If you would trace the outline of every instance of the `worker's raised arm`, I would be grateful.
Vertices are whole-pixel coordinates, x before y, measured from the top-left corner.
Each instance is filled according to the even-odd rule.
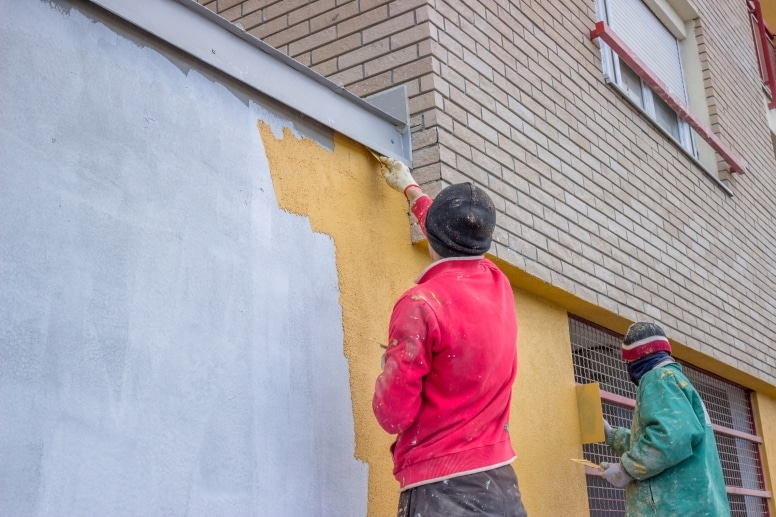
[[[425,223],[426,215],[432,201],[422,190],[411,174],[407,166],[401,162],[387,157],[382,156],[378,158],[384,167],[384,177],[389,186],[395,190],[404,194],[410,204],[411,211],[418,221],[424,235],[426,234]]]

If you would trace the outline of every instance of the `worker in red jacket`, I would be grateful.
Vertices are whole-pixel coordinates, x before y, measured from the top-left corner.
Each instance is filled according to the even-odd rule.
[[[427,239],[433,263],[420,274],[415,284],[396,301],[391,317],[383,371],[377,379],[373,399],[373,411],[380,425],[389,433],[398,435],[391,448],[395,475],[401,487],[398,517],[442,516],[453,517],[469,515],[509,517],[526,516],[512,463],[515,458],[508,427],[512,385],[517,371],[517,325],[512,287],[503,273],[483,254],[489,250],[495,223],[495,207],[486,192],[470,183],[452,185],[441,191],[433,201],[424,194],[405,165],[390,158],[382,158],[387,184],[405,195]]]

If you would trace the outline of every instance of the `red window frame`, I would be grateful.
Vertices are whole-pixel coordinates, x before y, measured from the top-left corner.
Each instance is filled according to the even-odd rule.
[[[776,97],[774,89],[774,85],[776,85],[776,46],[773,41],[774,35],[765,22],[763,17],[761,5],[759,0],[747,0],[747,6],[749,13],[758,66],[762,82],[770,97],[768,108],[772,109],[776,108]]]
[[[680,98],[675,94],[669,88],[604,21],[598,21],[589,36],[592,40],[599,38],[605,43],[649,86],[652,91],[664,101],[702,138],[708,143],[729,166],[731,173],[745,174],[747,165],[741,158],[729,148],[694,114],[690,110]]]

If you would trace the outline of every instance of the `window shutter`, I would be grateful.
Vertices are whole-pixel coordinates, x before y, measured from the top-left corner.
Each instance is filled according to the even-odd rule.
[[[608,0],[609,24],[613,29],[648,67],[659,76],[678,97],[687,102],[678,44],[677,40],[641,0]]]

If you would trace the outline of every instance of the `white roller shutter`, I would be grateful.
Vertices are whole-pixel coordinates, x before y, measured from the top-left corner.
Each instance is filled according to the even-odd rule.
[[[641,0],[607,0],[609,24],[613,29],[648,67],[682,100],[687,101],[686,97],[679,49],[677,40]]]

